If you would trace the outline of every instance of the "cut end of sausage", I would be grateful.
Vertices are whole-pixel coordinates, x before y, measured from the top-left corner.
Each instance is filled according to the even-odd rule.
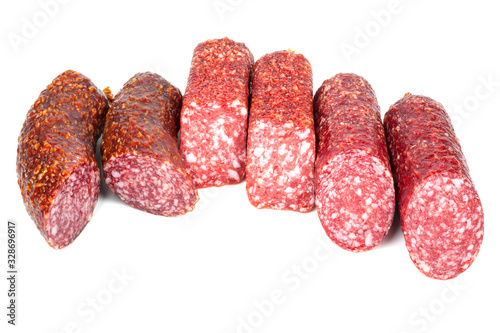
[[[443,280],[454,278],[468,268],[477,257],[484,233],[484,217],[482,207],[478,196],[471,182],[468,178],[438,174],[427,178],[417,187],[407,203],[406,207],[402,207],[401,223],[407,247],[409,251],[410,257],[418,269],[424,274],[432,278]]]
[[[107,185],[120,199],[133,207],[156,215],[169,216],[181,215],[193,210],[198,199],[198,195],[191,178],[184,169],[174,166],[170,161],[157,159],[149,156],[137,154],[126,154],[109,159],[104,166],[104,177]]]
[[[99,171],[94,162],[86,162],[75,168],[67,177],[60,187],[56,192],[51,208],[48,213],[46,222],[42,233],[49,245],[55,249],[60,249],[72,243],[85,227],[90,220],[98,199],[100,178]]]
[[[388,232],[392,224],[395,208],[395,192],[391,174],[386,165],[378,159],[361,150],[357,150],[337,155],[317,171],[316,184],[316,204],[319,218],[327,234],[333,242],[344,249],[355,252],[367,251],[379,244]]]
[[[236,99],[229,104],[211,103],[207,105],[197,105],[193,102],[189,106],[184,105],[181,117],[181,135],[180,152],[187,171],[190,175],[196,188],[204,188],[214,186],[222,186],[240,183],[243,179],[245,174],[246,150],[247,104]]]
[[[279,210],[288,210],[300,212],[310,212],[314,205],[314,159],[315,155],[314,132],[310,127],[300,127],[291,122],[281,126],[275,122],[262,120],[254,123],[249,130],[249,141],[247,154],[247,178],[246,189],[250,203],[257,208],[267,208]]]

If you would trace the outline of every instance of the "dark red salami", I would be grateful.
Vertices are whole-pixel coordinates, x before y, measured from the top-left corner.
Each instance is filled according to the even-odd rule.
[[[242,43],[237,43],[227,38],[214,40],[209,40],[198,45],[194,51],[186,92],[183,101],[181,116],[181,136],[180,151],[188,173],[192,176],[195,186],[199,188],[239,183],[245,176],[247,121],[250,79],[253,62],[253,56],[247,47]]]
[[[469,267],[477,256],[483,237],[483,224],[484,218],[481,203],[470,176],[468,167],[449,117],[442,105],[428,97],[407,94],[390,108],[384,118],[384,123],[394,176],[395,177],[402,230],[410,257],[419,270],[427,276],[437,279],[449,279],[455,277]]]
[[[262,57],[256,62],[253,75],[251,105],[248,133],[247,160],[247,180],[246,187],[249,200],[254,207],[307,212],[313,209],[314,203],[314,173],[315,141],[313,111],[313,93],[312,70],[310,64],[304,56],[290,51],[279,51]]]
[[[91,218],[98,198],[100,177],[99,168],[94,155],[96,142],[101,133],[108,105],[107,97],[85,75],[69,70],[56,77],[53,81],[41,94],[28,113],[19,137],[17,152],[17,169],[18,181],[27,211],[50,246],[57,249],[67,246],[79,235]]]
[[[369,250],[378,245],[387,233],[392,223],[395,209],[395,193],[379,106],[373,89],[365,79],[355,74],[339,74],[325,81],[315,94],[314,101],[315,122],[317,143],[317,153],[315,169],[316,204],[319,218],[328,236],[338,245],[347,250],[357,252]]]
[[[106,184],[119,198],[133,207],[153,214],[167,216],[180,215],[192,210],[198,199],[192,180],[183,166],[177,144],[177,136],[182,97],[180,91],[159,75],[147,72],[137,74],[128,81],[117,95],[112,104],[106,119],[101,148],[104,176]]]

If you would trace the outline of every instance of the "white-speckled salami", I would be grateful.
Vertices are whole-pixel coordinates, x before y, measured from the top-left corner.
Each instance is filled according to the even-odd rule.
[[[256,62],[252,84],[252,93],[248,135],[247,178],[246,190],[251,204],[258,208],[266,208],[304,212],[312,210],[314,203],[314,184],[313,180],[315,151],[315,139],[313,114],[312,69],[305,56],[288,51],[279,51],[264,56]]]
[[[197,188],[226,185],[239,183],[245,177],[247,121],[250,80],[253,63],[253,56],[247,47],[242,43],[237,43],[227,38],[213,40],[209,40],[198,45],[194,51],[186,92],[183,101],[181,116],[181,136],[180,151],[187,170]]]
[[[408,251],[413,262],[422,273],[436,279],[449,279],[455,277],[470,266],[478,254],[483,237],[484,219],[481,203],[470,176],[468,167],[449,117],[442,105],[428,97],[407,94],[390,108],[384,118],[384,123],[394,176],[396,181],[401,224]]]
[[[180,91],[159,75],[147,72],[137,74],[126,83],[113,102],[106,118],[101,147],[104,176],[107,185],[119,198],[133,207],[156,215],[171,216],[183,214],[192,210],[198,199],[198,195],[190,177],[183,166],[177,146],[177,134],[179,127],[179,117],[182,97]]]
[[[378,104],[373,89],[365,79],[355,74],[339,74],[325,81],[315,94],[314,102],[317,150],[315,178],[316,194],[316,204],[320,220],[327,234],[336,244],[345,249],[356,252],[369,250],[378,245],[387,233],[392,223],[395,209],[395,193],[383,127]]]

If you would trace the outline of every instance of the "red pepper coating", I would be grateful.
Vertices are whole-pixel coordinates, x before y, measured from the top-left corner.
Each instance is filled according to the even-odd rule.
[[[468,268],[478,255],[484,232],[484,216],[479,197],[474,187],[466,161],[448,115],[441,104],[428,97],[408,94],[390,107],[384,118],[384,123],[394,176],[396,182],[397,194],[402,230],[410,257],[420,271],[431,278],[440,279],[449,279],[455,277]]]
[[[56,77],[53,81],[41,94],[28,113],[19,137],[17,152],[17,169],[18,181],[27,211],[50,246],[57,249],[67,246],[79,235],[91,218],[98,197],[100,177],[98,165],[94,155],[96,142],[101,133],[108,106],[107,97],[87,77],[74,71],[69,70]]]
[[[107,115],[101,146],[104,178],[107,185],[119,198],[133,207],[156,215],[171,216],[183,214],[192,210],[199,197],[191,179],[187,173],[181,159],[177,144],[177,137],[182,96],[180,91],[159,75],[147,72],[137,74],[130,79],[116,96]]]

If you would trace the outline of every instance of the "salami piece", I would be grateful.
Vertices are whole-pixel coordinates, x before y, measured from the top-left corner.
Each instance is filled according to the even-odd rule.
[[[107,97],[87,77],[74,71],[69,70],[56,77],[40,95],[28,113],[19,137],[17,151],[17,170],[18,182],[27,211],[50,246],[57,249],[67,246],[78,236],[90,220],[98,198],[100,177],[99,168],[94,155],[96,142],[101,133],[108,106]]]
[[[483,237],[483,224],[484,218],[481,203],[470,176],[468,167],[449,117],[442,105],[428,97],[406,94],[403,98],[390,107],[384,118],[384,123],[396,186],[402,228],[406,244],[410,257],[418,269],[427,276],[437,279],[449,279],[455,277],[469,267],[477,256]]]
[[[137,74],[130,79],[116,96],[107,115],[101,146],[104,178],[107,185],[120,199],[133,207],[156,215],[171,216],[183,214],[192,210],[198,199],[198,195],[191,178],[183,166],[177,144],[177,137],[182,96],[180,91],[159,75],[148,72]]]
[[[354,74],[339,74],[325,81],[315,94],[314,101],[315,122],[317,143],[317,154],[315,168],[316,205],[319,218],[328,236],[340,247],[354,252],[367,251],[378,245],[387,233],[392,223],[395,209],[395,193],[389,158],[379,106],[374,92],[370,84],[363,78]]]
[[[183,161],[197,188],[216,186],[239,183],[245,176],[247,124],[250,79],[253,63],[253,56],[247,47],[242,43],[237,43],[227,38],[214,40],[209,40],[198,45],[194,51],[189,77],[181,113],[181,138],[180,149]]]
[[[256,62],[253,75],[251,105],[249,121],[246,171],[247,175],[246,189],[250,203],[256,207],[305,212],[312,210],[314,203],[314,175],[315,141],[313,111],[313,86],[311,65],[304,56],[290,51],[280,51],[263,56]]]

